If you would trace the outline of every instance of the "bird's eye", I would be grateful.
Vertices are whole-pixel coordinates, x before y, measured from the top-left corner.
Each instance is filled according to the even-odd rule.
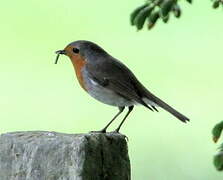
[[[77,48],[73,48],[73,52],[77,54],[79,53],[79,49]]]

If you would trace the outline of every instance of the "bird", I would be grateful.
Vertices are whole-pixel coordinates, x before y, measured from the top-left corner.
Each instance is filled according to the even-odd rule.
[[[105,127],[98,131],[93,132],[107,133],[107,129],[114,120],[123,112],[126,107],[129,109],[119,125],[114,131],[115,132],[119,133],[121,127],[129,115],[132,111],[135,105],[141,105],[152,111],[158,111],[159,106],[160,107],[167,111],[180,120],[180,121],[185,122],[189,121],[189,119],[149,91],[136,77],[130,69],[120,61],[112,56],[97,44],[93,42],[85,40],[77,40],[67,45],[64,49],[56,51],[57,56],[56,57],[55,64],[57,64],[60,55],[65,55],[69,57],[73,65],[75,72],[76,76],[81,87],[91,96],[97,100],[105,104],[113,106],[118,107],[119,111],[109,122]]]

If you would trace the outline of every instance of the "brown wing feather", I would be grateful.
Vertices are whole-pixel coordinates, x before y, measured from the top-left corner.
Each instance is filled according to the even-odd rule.
[[[119,67],[121,66],[116,63],[118,62],[111,62],[113,63],[106,62],[106,65],[103,65],[103,63],[98,64],[97,66],[93,65],[87,64],[86,68],[91,77],[95,80],[100,84],[111,90],[112,90],[123,97],[130,100],[134,101],[143,105],[152,111],[154,110],[144,102],[141,95],[139,93],[133,84],[131,78],[132,75],[129,75],[130,71],[126,69],[128,67]]]
[[[119,61],[111,57],[110,58],[106,57],[106,59],[99,59],[100,63],[88,64],[86,65],[88,71],[91,75],[92,77],[97,79],[102,82],[103,80],[107,80],[107,82],[108,82],[106,86],[107,88],[112,90],[118,94],[119,94],[127,99],[130,99],[135,101],[143,105],[153,111],[153,109],[144,102],[142,98],[145,97],[156,104],[164,109],[176,117],[180,120],[184,122],[189,121],[189,118],[188,118],[182,114],[154,95],[149,91],[141,84],[130,70],[123,64]],[[154,110],[158,110],[155,108],[154,106]]]

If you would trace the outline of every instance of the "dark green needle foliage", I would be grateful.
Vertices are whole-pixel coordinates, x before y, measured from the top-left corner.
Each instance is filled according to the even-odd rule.
[[[167,23],[172,15],[177,18],[179,18],[181,15],[181,9],[179,5],[178,0],[147,0],[145,3],[137,8],[132,12],[130,17],[131,25],[136,26],[137,30],[141,30],[146,23],[149,30],[153,28],[159,20],[161,20],[165,23]],[[192,0],[185,0],[189,3],[192,3]]]
[[[215,168],[219,171],[223,171],[223,145],[222,143],[218,149],[220,151],[214,156],[214,160],[213,161]],[[221,121],[221,122],[215,125],[212,131],[213,141],[216,142],[217,142],[221,135],[223,128],[223,121]]]
[[[219,8],[220,5],[223,6],[223,0],[213,0],[212,8],[213,7],[215,9]]]

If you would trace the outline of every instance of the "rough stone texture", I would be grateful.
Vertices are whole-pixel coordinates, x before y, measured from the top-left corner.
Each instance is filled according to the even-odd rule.
[[[0,180],[130,180],[130,164],[128,155],[127,144],[124,136],[116,133],[104,134],[97,133],[91,134],[65,134],[53,132],[43,132],[36,131],[32,132],[14,132],[0,135]]]

